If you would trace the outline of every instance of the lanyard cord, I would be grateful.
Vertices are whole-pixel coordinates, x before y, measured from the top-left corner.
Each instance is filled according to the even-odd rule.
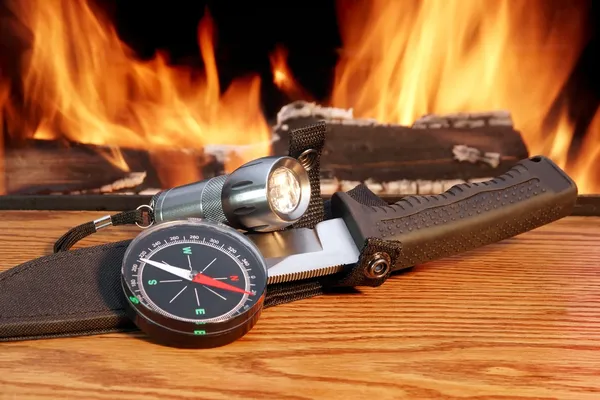
[[[142,205],[135,210],[127,211],[112,215],[108,215],[93,221],[86,222],[71,229],[62,236],[55,242],[54,251],[56,253],[69,250],[77,242],[101,229],[111,226],[128,225],[136,224],[139,228],[147,228],[154,223],[152,208],[147,205]]]

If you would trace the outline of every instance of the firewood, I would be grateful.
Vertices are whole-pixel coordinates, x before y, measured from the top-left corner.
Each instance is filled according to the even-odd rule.
[[[277,137],[273,147],[273,153],[281,154],[285,151],[290,130],[321,120],[328,121],[328,132],[321,162],[323,179],[356,182],[372,181],[378,183],[395,182],[400,180],[417,181],[439,181],[468,180],[500,175],[508,170],[520,160],[528,156],[528,151],[519,132],[513,128],[510,116],[507,112],[497,112],[476,114],[430,115],[423,117],[410,126],[378,123],[374,120],[353,118],[352,110],[321,107],[313,103],[295,102],[285,107],[280,111],[274,131]]]
[[[101,155],[100,149],[95,146],[89,146],[70,143],[66,145],[58,141],[28,140],[22,146],[8,146],[5,150],[5,177],[6,193],[11,194],[39,194],[64,193],[96,189],[126,177],[129,171],[125,171],[113,164]]]
[[[120,149],[121,162],[128,167],[120,167],[118,162],[110,162],[109,149],[104,147],[77,143],[48,140],[26,140],[22,146],[7,146],[4,152],[4,181],[6,194],[64,194],[115,193],[127,191],[136,193],[151,188],[166,188],[165,180],[170,176],[181,179],[175,184],[181,184],[222,174],[224,172],[223,161],[214,155],[205,153],[200,150],[168,150],[151,152],[137,149]],[[169,166],[168,170],[164,168],[165,164]]]

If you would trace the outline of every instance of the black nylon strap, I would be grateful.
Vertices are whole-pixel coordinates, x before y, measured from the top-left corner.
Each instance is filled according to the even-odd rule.
[[[55,253],[68,250],[79,241],[88,236],[98,231],[98,225],[93,221],[90,222],[84,223],[71,229],[55,242],[54,249]],[[136,224],[144,226],[148,225],[151,219],[150,213],[142,209],[136,209],[138,210],[126,211],[110,216],[109,215],[110,225],[114,226]]]

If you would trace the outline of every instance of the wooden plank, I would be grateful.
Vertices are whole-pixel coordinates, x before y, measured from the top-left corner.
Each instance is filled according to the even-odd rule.
[[[318,297],[267,309],[256,326],[244,339],[226,347],[208,350],[178,350],[151,344],[138,334],[121,334],[0,344],[0,393],[7,398],[146,398],[150,399],[211,398],[262,398],[285,399],[324,398],[459,398],[472,397],[595,399],[600,398],[600,304],[598,297],[600,257],[600,217],[569,217],[523,235],[458,256],[422,265],[407,273],[392,278],[379,288],[362,288],[348,293]],[[0,270],[50,252],[53,241],[70,227],[103,214],[88,212],[0,211]],[[110,228],[88,238],[82,245],[125,239],[138,233],[137,228]]]

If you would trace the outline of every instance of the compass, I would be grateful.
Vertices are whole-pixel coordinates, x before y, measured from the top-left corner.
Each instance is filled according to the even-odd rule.
[[[148,229],[131,241],[123,259],[121,279],[123,289],[128,301],[128,313],[138,327],[159,343],[180,347],[213,347],[225,345],[245,335],[254,325],[258,319],[263,306],[267,282],[267,267],[264,259],[256,246],[242,234],[229,226],[204,220],[190,219],[181,221],[166,222]]]

